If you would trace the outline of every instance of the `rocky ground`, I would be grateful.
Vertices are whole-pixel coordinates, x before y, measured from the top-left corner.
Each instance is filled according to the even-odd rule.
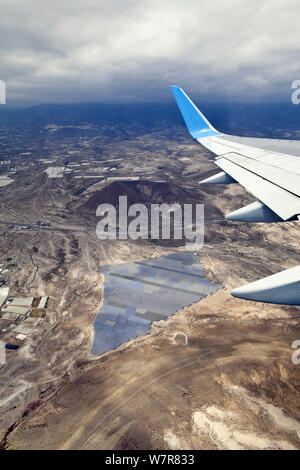
[[[224,286],[217,293],[179,312],[167,321],[154,323],[150,334],[132,341],[98,358],[91,356],[90,351],[93,338],[93,322],[103,298],[103,277],[100,271],[101,265],[152,257],[183,249],[149,242],[100,242],[95,235],[95,217],[83,209],[100,188],[91,189],[87,184],[76,196],[71,182],[52,180],[33,174],[24,188],[8,186],[2,203],[0,248],[3,260],[9,255],[17,260],[17,266],[10,276],[11,294],[50,295],[48,315],[18,352],[9,356],[7,366],[1,369],[0,421],[2,447],[6,449],[238,449],[259,448],[300,449],[300,411],[299,388],[300,367],[291,363],[292,342],[300,338],[300,308],[257,304],[232,298],[229,293],[230,288],[299,264],[299,224],[240,224],[224,221],[224,214],[253,200],[242,188],[236,185],[200,188],[197,182],[215,171],[211,155],[189,140],[176,143],[162,136],[148,135],[143,139],[144,157],[140,140],[130,140],[122,147],[137,158],[148,159],[154,176],[163,175],[168,183],[192,193],[196,200],[205,204],[205,244],[199,254],[208,277]],[[51,230],[34,226],[24,232],[9,228],[12,221],[32,224],[32,219],[51,219]],[[156,141],[155,158],[151,160],[151,142]],[[155,164],[160,148],[165,150]],[[174,200],[184,197],[175,191]],[[169,170],[158,169],[159,165]]]

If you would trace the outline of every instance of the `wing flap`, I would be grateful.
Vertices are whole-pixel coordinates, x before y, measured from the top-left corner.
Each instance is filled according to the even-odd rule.
[[[216,163],[224,172],[229,174],[234,179],[244,186],[246,190],[247,190],[266,205],[284,220],[289,220],[295,218],[300,212],[300,198],[278,186],[251,172],[224,157],[217,159]]]
[[[225,155],[226,159],[257,175],[282,188],[290,192],[299,197],[300,195],[300,177],[299,175],[273,165],[268,164],[263,161],[258,161],[242,155],[234,153],[230,153]]]

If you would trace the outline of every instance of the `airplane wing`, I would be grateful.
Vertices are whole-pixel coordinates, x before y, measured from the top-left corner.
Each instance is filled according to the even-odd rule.
[[[300,220],[300,141],[289,141],[273,139],[249,138],[223,134],[214,128],[180,87],[172,86],[172,91],[188,129],[193,138],[216,155],[215,163],[222,170],[215,175],[202,181],[201,184],[225,184],[240,183],[249,192],[256,197],[257,201],[226,215],[227,220],[246,222],[282,222],[294,220]],[[231,292],[234,296],[250,300],[291,305],[300,305],[300,266],[293,268],[236,289]]]

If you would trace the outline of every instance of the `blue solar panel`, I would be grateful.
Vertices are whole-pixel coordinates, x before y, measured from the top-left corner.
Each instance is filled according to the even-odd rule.
[[[148,333],[152,321],[156,321],[167,318],[178,310],[197,301],[217,290],[219,286],[205,279],[205,274],[198,257],[192,252],[185,252],[134,263],[125,263],[117,265],[103,266],[101,270],[105,276],[104,293],[104,303],[99,311],[94,324],[95,334],[92,352],[97,355],[110,350],[131,339]]]

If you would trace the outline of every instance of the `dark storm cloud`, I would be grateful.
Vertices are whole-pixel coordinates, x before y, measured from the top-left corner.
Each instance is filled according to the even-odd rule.
[[[80,1],[0,0],[1,67],[0,78],[7,83],[8,103],[31,104],[39,102],[66,101],[158,101],[170,99],[169,84],[179,84],[194,95],[208,100],[221,99],[257,100],[262,98],[276,100],[289,99],[291,82],[300,76],[298,35],[299,1],[272,0],[268,1],[230,0],[224,2],[209,0],[117,0],[113,1],[93,0]]]

